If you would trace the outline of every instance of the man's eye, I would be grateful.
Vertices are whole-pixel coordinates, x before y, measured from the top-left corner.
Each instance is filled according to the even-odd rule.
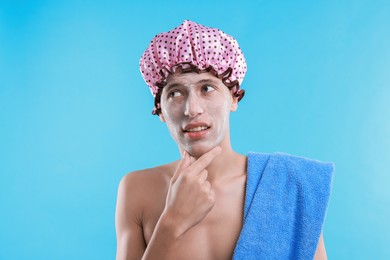
[[[178,91],[171,91],[168,95],[169,98],[177,97],[181,95],[182,94]]]
[[[209,85],[206,85],[202,87],[202,92],[211,92],[215,90],[215,88]]]

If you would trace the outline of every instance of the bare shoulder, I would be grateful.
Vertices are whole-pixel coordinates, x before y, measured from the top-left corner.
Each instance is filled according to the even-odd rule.
[[[144,211],[154,205],[153,200],[158,197],[161,197],[161,194],[165,193],[168,188],[170,179],[172,174],[171,172],[175,163],[171,163],[157,167],[131,172],[123,176],[119,184],[117,195],[116,216],[117,230],[123,230],[127,227],[135,224],[142,227],[144,216]]]
[[[138,190],[146,187],[145,185],[149,187],[156,186],[160,183],[170,179],[173,174],[174,168],[177,162],[172,163],[163,165],[152,168],[134,171],[129,173],[122,177],[119,187],[123,187],[126,188],[131,187],[133,191],[133,189]]]
[[[177,162],[171,163],[155,167],[131,172],[122,177],[118,189],[118,193],[122,193],[129,200],[135,202],[142,203],[146,199],[152,197],[153,194],[165,188],[173,174]]]

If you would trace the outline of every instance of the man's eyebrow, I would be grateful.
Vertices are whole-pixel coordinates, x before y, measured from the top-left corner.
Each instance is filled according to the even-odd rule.
[[[214,80],[210,79],[203,79],[199,81],[198,80],[197,84],[201,84],[208,83],[216,84],[216,82]]]
[[[178,83],[171,83],[173,84],[169,84],[164,87],[166,91],[167,91],[172,88],[177,87],[182,85]]]

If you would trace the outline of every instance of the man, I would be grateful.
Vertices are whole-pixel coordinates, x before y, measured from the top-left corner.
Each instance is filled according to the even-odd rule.
[[[141,71],[155,98],[155,108],[153,112],[166,124],[182,155],[180,160],[154,168],[133,172],[125,176],[119,184],[116,217],[117,245],[117,259],[283,259],[327,259],[321,232],[329,194],[333,165],[282,154],[249,154],[245,156],[237,153],[231,148],[229,121],[230,112],[235,111],[244,93],[240,86],[246,71],[245,59],[235,39],[217,29],[210,28],[185,20],[183,24],[171,31],[157,35],[152,41],[141,59]]]

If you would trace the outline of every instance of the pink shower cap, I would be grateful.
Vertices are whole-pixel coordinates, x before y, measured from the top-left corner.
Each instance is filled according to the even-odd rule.
[[[158,34],[152,40],[150,44],[140,59],[140,68],[142,75],[152,94],[155,98],[155,107],[152,114],[158,114],[161,112],[160,107],[160,99],[163,88],[166,84],[167,77],[180,67],[182,72],[195,71],[199,73],[205,72],[209,72],[220,78],[227,87],[232,90],[239,100],[243,97],[244,91],[239,87],[242,82],[246,72],[246,62],[242,52],[236,40],[231,36],[218,29],[206,27],[186,19],[180,26],[168,32]]]

